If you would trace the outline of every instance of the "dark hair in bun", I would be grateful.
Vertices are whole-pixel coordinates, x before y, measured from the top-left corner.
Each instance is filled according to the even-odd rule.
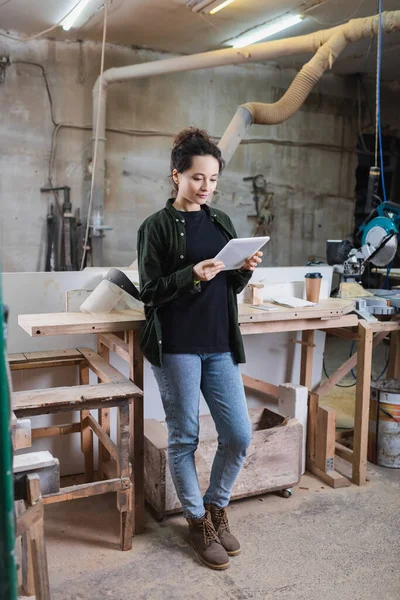
[[[201,156],[210,155],[217,159],[219,166],[219,172],[222,171],[225,165],[221,152],[217,145],[212,141],[206,131],[194,127],[190,127],[181,131],[175,138],[171,156],[171,173],[175,168],[180,174],[192,167],[192,160],[194,156]]]

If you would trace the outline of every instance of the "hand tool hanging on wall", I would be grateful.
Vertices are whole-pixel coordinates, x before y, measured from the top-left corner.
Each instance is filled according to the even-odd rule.
[[[256,219],[256,222],[252,234],[254,236],[264,236],[270,234],[270,226],[274,218],[274,216],[270,210],[273,194],[267,191],[267,183],[264,176],[261,174],[254,176],[244,177],[243,182],[251,181],[253,190],[253,199],[255,206],[255,214],[250,214],[246,217]]]
[[[79,269],[78,265],[79,257],[77,240],[78,230],[80,226],[80,221],[79,212],[74,216],[72,212],[72,205],[70,199],[70,186],[61,186],[59,187],[51,187],[41,188],[41,192],[52,192],[63,191],[64,197],[61,214],[58,218],[54,216],[53,205],[50,208],[50,212],[47,217],[47,239],[46,262],[46,271],[51,270],[70,271]]]

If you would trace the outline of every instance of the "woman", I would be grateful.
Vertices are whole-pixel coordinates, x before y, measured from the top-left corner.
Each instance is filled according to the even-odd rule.
[[[204,131],[189,127],[176,137],[171,156],[171,171],[176,198],[168,200],[165,208],[149,217],[138,231],[138,257],[141,297],[145,305],[146,324],[141,337],[142,351],[152,365],[165,410],[169,444],[169,465],[176,490],[189,526],[190,541],[201,560],[210,568],[223,569],[229,567],[229,557],[240,553],[240,544],[230,532],[226,512],[232,488],[242,466],[251,438],[251,429],[243,386],[238,364],[246,361],[239,327],[236,295],[243,290],[260,260],[261,251],[246,260],[241,269],[234,271],[223,271],[223,262],[212,260],[226,243],[236,235],[232,222],[227,215],[207,204],[216,188],[224,163],[219,149]],[[218,447],[212,467],[209,487],[203,499],[199,487],[194,458],[198,442],[200,390],[206,400],[218,432]]]

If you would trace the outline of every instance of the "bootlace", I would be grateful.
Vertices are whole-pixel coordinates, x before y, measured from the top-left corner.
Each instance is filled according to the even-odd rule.
[[[213,507],[213,515],[215,523],[215,530],[220,533],[224,531],[230,532],[228,520],[226,512],[227,511],[223,508]]]
[[[205,517],[203,523],[203,529],[204,541],[205,547],[209,547],[208,546],[212,541],[216,541],[219,542],[219,539],[217,535],[213,524],[208,518],[209,517]]]

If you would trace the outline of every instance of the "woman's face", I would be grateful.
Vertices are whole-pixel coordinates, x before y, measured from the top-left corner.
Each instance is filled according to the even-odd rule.
[[[219,163],[217,159],[210,155],[204,156],[194,156],[192,159],[192,166],[181,174],[174,170],[172,175],[175,182],[178,186],[177,200],[183,200],[201,206],[211,197],[217,186],[219,170]]]

